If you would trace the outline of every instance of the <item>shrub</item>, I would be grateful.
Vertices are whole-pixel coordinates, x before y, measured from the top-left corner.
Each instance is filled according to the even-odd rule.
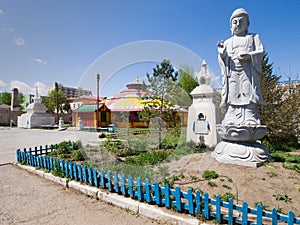
[[[99,138],[101,139],[106,137],[106,134],[105,133],[101,133],[100,135],[99,133]]]
[[[229,200],[230,198],[235,199],[235,197],[232,193],[228,192],[220,196],[221,201],[229,202]]]
[[[65,141],[62,142],[58,144],[58,149],[57,147],[58,154],[70,154],[71,152],[71,146],[69,146],[69,143]]]
[[[82,151],[84,150],[77,150],[73,152],[73,157],[75,161],[84,161],[85,159],[84,154],[82,154]]]
[[[214,171],[206,170],[202,173],[202,177],[205,179],[217,179],[219,175]]]

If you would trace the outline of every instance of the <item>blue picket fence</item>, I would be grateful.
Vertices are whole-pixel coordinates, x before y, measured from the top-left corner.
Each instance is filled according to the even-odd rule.
[[[261,225],[267,223],[274,225],[284,222],[289,225],[296,224],[300,224],[300,218],[296,218],[293,211],[289,210],[288,215],[279,214],[275,207],[271,212],[263,210],[262,205],[258,204],[255,209],[249,208],[247,203],[243,202],[242,206],[233,204],[233,198],[226,202],[222,201],[218,195],[215,199],[210,198],[208,193],[201,194],[199,190],[193,192],[190,188],[187,192],[183,192],[178,186],[174,189],[170,188],[168,184],[164,186],[160,186],[158,182],[151,184],[147,178],[143,181],[139,178],[133,179],[130,175],[126,178],[124,174],[113,173],[99,169],[80,165],[73,162],[61,160],[60,159],[46,156],[46,154],[57,148],[57,145],[48,146],[21,151],[19,148],[16,152],[17,156],[17,161],[30,165],[34,167],[39,167],[51,171],[55,170],[58,166],[65,176],[77,181],[83,182],[87,184],[109,190],[109,191],[144,202],[175,209],[179,212],[186,212],[192,215],[204,217],[207,220],[214,219],[219,223],[250,225]]]

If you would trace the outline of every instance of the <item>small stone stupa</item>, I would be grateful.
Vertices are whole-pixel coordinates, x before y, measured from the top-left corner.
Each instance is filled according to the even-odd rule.
[[[41,103],[42,99],[38,95],[38,91],[36,87],[36,95],[33,99],[33,103],[29,104],[29,105],[26,110],[26,113],[21,115],[22,116],[18,116],[18,127],[25,128],[34,128],[41,127],[41,125],[54,125],[55,123],[55,118],[46,112],[47,109],[44,104]]]
[[[207,68],[207,64],[203,60],[200,72],[196,76],[199,85],[190,93],[193,99],[193,104],[189,107],[188,112],[187,138],[187,141],[192,141],[196,143],[203,144],[207,146],[212,147],[217,145],[217,138],[216,125],[220,120],[220,113],[216,101],[217,92],[210,86],[211,78],[211,74]]]

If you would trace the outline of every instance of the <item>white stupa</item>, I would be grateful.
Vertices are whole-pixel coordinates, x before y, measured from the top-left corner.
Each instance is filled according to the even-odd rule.
[[[43,125],[54,125],[55,123],[55,118],[51,115],[47,113],[46,112],[47,108],[45,106],[41,101],[42,101],[41,97],[38,96],[38,92],[36,89],[36,95],[33,99],[33,102],[27,107],[26,112],[27,113],[20,115],[22,116],[18,116],[18,127],[25,128],[33,128],[40,127]]]

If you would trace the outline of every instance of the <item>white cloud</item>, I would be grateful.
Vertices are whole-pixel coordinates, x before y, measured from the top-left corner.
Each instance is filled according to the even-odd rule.
[[[15,40],[15,44],[18,46],[24,46],[25,45],[25,41],[21,38],[20,37],[16,37]]]
[[[4,13],[4,12],[0,7],[0,15],[3,15]]]
[[[6,83],[1,80],[0,81],[0,87],[6,87],[8,85]]]
[[[46,65],[47,63],[47,62],[37,58],[33,60],[35,62],[39,64],[41,64]]]
[[[35,86],[33,87],[32,87],[28,84],[24,82],[16,80],[10,82],[11,90],[14,88],[18,88],[19,92],[20,92],[25,95],[28,94],[36,94],[36,86],[38,89],[38,95],[41,96],[47,95],[47,89],[46,85],[40,82],[35,82]]]

